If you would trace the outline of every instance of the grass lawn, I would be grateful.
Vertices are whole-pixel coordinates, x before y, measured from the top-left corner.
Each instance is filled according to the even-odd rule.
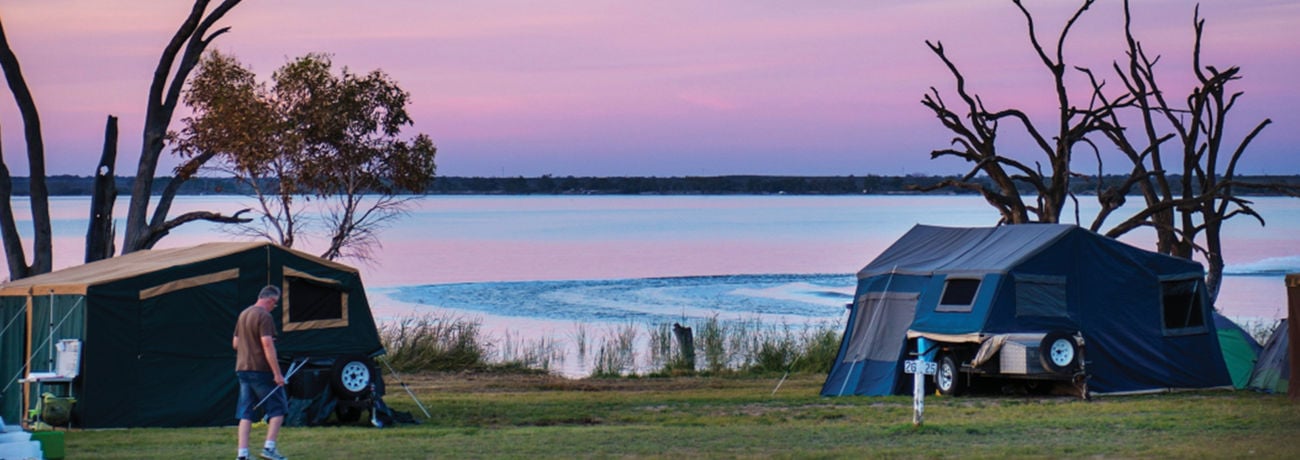
[[[1202,457],[1295,458],[1300,456],[1300,405],[1289,403],[1284,397],[1225,391],[1101,398],[1090,401],[1055,396],[975,396],[955,398],[927,397],[924,427],[912,427],[910,397],[818,397],[824,375],[794,375],[773,395],[778,378],[661,378],[572,380],[541,376],[461,375],[405,376],[433,416],[421,424],[379,429],[366,426],[286,428],[280,438],[281,451],[293,459],[653,457],[657,458],[738,457],[813,458],[912,457],[1110,457],[1137,458]],[[93,430],[67,433],[67,450],[71,459],[234,458],[235,428]],[[396,409],[422,415],[406,393],[391,382],[387,402]],[[259,446],[263,430],[254,428],[255,445]]]

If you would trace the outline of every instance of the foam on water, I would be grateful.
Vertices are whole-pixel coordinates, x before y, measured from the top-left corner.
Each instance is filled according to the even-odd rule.
[[[608,280],[505,282],[467,283],[397,287],[387,295],[396,301],[464,312],[472,312],[496,316],[579,322],[593,322],[661,324],[716,316],[721,319],[757,319],[763,322],[812,323],[838,319],[844,312],[843,305],[851,300],[855,280],[852,275],[738,275]]]
[[[1224,270],[1225,275],[1238,276],[1282,276],[1288,273],[1295,273],[1300,272],[1300,256],[1284,256],[1280,257],[1271,257],[1248,263],[1227,265]]]
[[[515,323],[528,319],[556,323],[663,324],[713,318],[724,320],[756,320],[768,324],[808,324],[834,322],[843,319],[846,304],[852,301],[856,280],[851,274],[829,275],[770,274],[594,280],[483,282],[405,286],[372,290],[395,302],[419,310],[434,310],[489,317]],[[1228,268],[1223,293],[1233,301],[1218,305],[1225,312],[1246,316],[1278,317],[1280,306],[1271,304],[1272,295],[1257,299],[1240,291],[1272,292],[1282,273],[1300,271],[1300,257],[1280,257]]]

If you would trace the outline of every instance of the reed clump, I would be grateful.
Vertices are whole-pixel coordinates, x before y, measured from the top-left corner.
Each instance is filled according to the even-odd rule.
[[[407,317],[380,326],[380,338],[387,352],[385,359],[395,368],[404,371],[454,371],[486,368],[490,349],[483,339],[480,322],[451,315],[429,315]]]
[[[592,377],[613,377],[629,375],[636,373],[636,348],[639,333],[636,324],[624,324],[619,326],[610,328],[602,338],[596,352],[595,360],[592,372]]]
[[[558,364],[562,364],[565,360],[565,350],[562,343],[553,338],[545,337],[530,339],[514,336],[507,332],[505,337],[499,344],[495,358],[491,363],[484,363],[489,367],[505,370],[513,369],[537,371],[545,373],[551,372]]]
[[[827,373],[839,349],[839,331],[828,323],[793,326],[786,324],[765,324],[757,319],[723,320],[715,316],[683,324],[624,324],[612,326],[602,331],[594,331],[587,325],[577,324],[570,341],[546,337],[529,339],[509,333],[500,338],[485,336],[479,320],[450,315],[424,315],[404,318],[384,324],[380,329],[381,339],[387,351],[386,360],[399,371],[496,371],[534,373],[553,373],[569,356],[569,346],[576,346],[578,362],[586,363],[592,377],[623,377],[641,375],[735,375],[792,372]],[[683,349],[683,340],[688,340],[687,349]]]
[[[700,369],[683,369],[674,363],[682,363],[680,347],[674,342],[669,343],[670,351],[659,351],[660,355],[677,356],[677,360],[659,368],[665,373],[680,374],[686,370],[710,374],[741,373],[758,374],[788,372],[828,372],[835,357],[840,350],[840,335],[836,328],[826,324],[794,326],[788,324],[770,325],[753,318],[749,320],[723,321],[715,316],[696,322],[692,327],[697,348],[694,355],[703,361]]]

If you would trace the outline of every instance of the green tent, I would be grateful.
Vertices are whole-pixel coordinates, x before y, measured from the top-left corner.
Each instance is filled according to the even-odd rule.
[[[142,251],[0,285],[0,314],[5,327],[0,338],[0,377],[5,385],[1,417],[14,421],[35,402],[37,385],[17,381],[28,373],[54,370],[53,345],[64,339],[81,340],[80,371],[70,387],[77,402],[72,413],[73,425],[88,428],[154,426],[212,426],[233,424],[237,389],[231,338],[237,314],[255,301],[257,292],[266,284],[281,286],[285,295],[273,313],[280,332],[277,341],[280,359],[358,356],[372,357],[384,353],[357,269],[269,243],[210,243],[193,247]]]
[[[1213,314],[1221,351],[1228,371],[1233,383],[1234,388],[1239,389],[1246,388],[1262,348],[1256,340],[1247,332],[1234,322],[1216,312]]]

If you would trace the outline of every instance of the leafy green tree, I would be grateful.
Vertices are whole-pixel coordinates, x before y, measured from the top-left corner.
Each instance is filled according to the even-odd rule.
[[[413,194],[424,193],[434,177],[436,146],[425,133],[403,138],[402,130],[413,123],[406,110],[410,95],[380,70],[358,75],[345,68],[336,73],[328,55],[311,54],[292,60],[274,72],[269,85],[257,82],[254,73],[232,57],[214,52],[204,57],[184,99],[195,114],[183,120],[183,130],[173,134],[179,153],[193,159],[208,155],[216,161],[210,166],[230,173],[252,187],[260,205],[260,225],[245,228],[253,234],[292,247],[311,219],[304,219],[302,201],[317,200],[322,210],[312,224],[328,238],[329,244],[320,256],[330,259],[344,257],[367,259],[378,243],[377,232],[393,219],[401,216]]]

